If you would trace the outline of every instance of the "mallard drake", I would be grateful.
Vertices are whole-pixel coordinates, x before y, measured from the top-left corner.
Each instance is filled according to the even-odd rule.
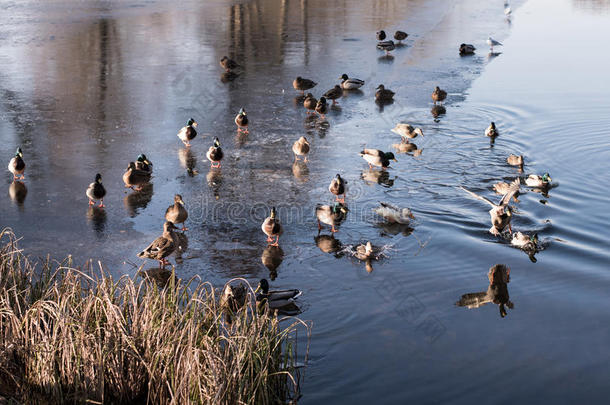
[[[442,103],[446,98],[447,97],[447,93],[446,91],[439,88],[439,86],[436,86],[431,96],[434,102],[435,105],[438,101],[438,103]]]
[[[359,79],[354,78],[350,78],[346,75],[348,74],[344,74],[338,79],[342,80],[341,83],[341,88],[344,90],[353,90],[358,89],[364,85],[365,83],[364,81]]]
[[[523,166],[524,164],[524,162],[523,155],[519,155],[519,156],[512,154],[507,157],[507,162],[509,165],[516,166]]]
[[[24,172],[26,167],[25,163],[23,159],[23,154],[21,148],[17,148],[16,152],[14,156],[10,161],[8,166],[8,170],[13,174],[14,178],[13,180],[18,180],[16,179],[24,180]],[[20,177],[17,176],[20,175]]]
[[[146,155],[142,154],[139,154],[135,163],[137,171],[138,170],[139,170],[152,174],[153,168],[153,164],[147,159]]]
[[[248,119],[247,114],[244,108],[242,106],[239,111],[238,115],[236,116],[234,121],[238,128],[238,132],[241,132],[248,133]]]
[[[460,55],[470,55],[474,54],[476,49],[472,44],[468,44],[462,43],[459,48],[459,51]]]
[[[197,133],[195,129],[198,125],[196,121],[192,118],[190,118],[187,123],[185,127],[181,128],[181,129],[177,135],[179,138],[187,147],[190,146],[190,141],[196,137]]]
[[[145,249],[136,256],[142,258],[148,258],[160,261],[160,268],[170,263],[165,259],[177,249],[176,239],[174,234],[174,230],[177,229],[172,222],[166,221],[164,225],[163,235],[157,238]]]
[[[279,236],[283,233],[282,227],[279,221],[276,217],[276,210],[274,206],[270,211],[270,216],[265,219],[261,227],[262,231],[267,235],[267,242],[273,242],[273,237],[275,237],[275,242],[270,244],[273,246],[279,246]]]
[[[536,252],[538,248],[537,246],[538,242],[538,237],[537,233],[533,234],[534,235],[529,236],[521,232],[517,232],[512,234],[511,245],[518,247],[523,250],[527,252]]]
[[[303,106],[307,109],[307,114],[312,114],[315,112],[317,101],[315,97],[310,93],[307,93],[307,94],[303,102]]]
[[[187,229],[184,224],[188,217],[188,213],[181,195],[177,193],[174,198],[174,204],[170,205],[167,209],[165,215],[165,219],[170,222],[174,224],[183,224],[182,231],[186,231]]]
[[[324,98],[332,100],[332,104],[336,104],[336,99],[340,98],[343,94],[343,92],[341,86],[337,85],[336,84],[333,88],[324,93]]]
[[[89,199],[89,206],[94,205],[96,200],[100,201],[99,207],[105,207],[104,202],[103,204],[103,199],[106,194],[106,190],[102,184],[102,176],[98,173],[95,177],[95,181],[92,183],[90,183],[86,191],[86,194]]]
[[[321,222],[331,226],[331,232],[334,233],[338,231],[335,227],[339,225],[345,218],[348,211],[347,207],[340,203],[336,203],[332,205],[324,205],[318,204],[315,209],[316,216],[318,223],[318,230],[322,229]]]
[[[293,86],[295,90],[301,91],[303,93],[307,90],[311,89],[317,85],[317,83],[312,80],[303,78],[299,76],[293,81]]]
[[[390,166],[390,160],[397,161],[393,153],[391,152],[384,152],[380,150],[374,149],[365,149],[360,152],[360,156],[364,158],[368,163],[370,167],[375,166],[379,166],[384,169]]]
[[[397,40],[400,45],[404,39],[405,40],[408,36],[409,35],[405,32],[397,30],[394,35],[394,39]]]
[[[223,56],[220,61],[220,66],[225,69],[226,72],[230,72],[240,66],[235,61],[225,56]]]
[[[542,176],[534,174],[530,174],[525,180],[526,185],[530,187],[541,188],[548,187],[550,184],[552,180],[548,172],[542,175]]]
[[[410,220],[415,219],[414,215],[409,208],[399,208],[388,203],[380,202],[380,206],[373,209],[373,211],[382,217],[386,220],[391,223],[397,223],[405,225],[409,224]]]
[[[149,182],[151,177],[150,173],[140,170],[136,169],[135,162],[130,162],[126,171],[123,175],[123,179],[126,188],[132,188],[136,187],[136,191],[137,190],[141,189],[141,186]]]
[[[220,142],[217,136],[214,140],[214,144],[208,150],[206,154],[207,159],[212,163],[210,167],[215,168],[221,168],[221,161],[223,157],[223,152],[220,146]]]
[[[295,299],[299,297],[302,293],[299,289],[275,290],[269,291],[269,282],[265,279],[261,279],[255,291],[256,296],[256,300],[259,304],[268,305],[268,309],[275,310],[286,315],[297,315],[300,311],[295,303]]]
[[[390,51],[393,51],[395,48],[396,47],[394,42],[391,40],[387,40],[389,41],[382,41],[377,43],[377,48],[386,52],[386,55],[389,55]]]
[[[336,200],[345,203],[346,185],[346,181],[338,173],[331,181],[329,187],[329,191],[336,196]],[[343,194],[343,197],[338,197]]]
[[[416,128],[409,124],[402,124],[398,123],[391,131],[399,135],[405,139],[409,138],[410,139],[414,139],[419,135],[423,137],[424,136],[423,132],[421,128]]]
[[[508,226],[510,234],[512,232],[512,228],[510,222],[512,218],[512,211],[509,205],[510,199],[519,191],[520,183],[520,179],[516,178],[511,184],[508,191],[502,198],[498,204],[496,204],[484,197],[478,195],[461,186],[460,188],[475,198],[485,202],[492,206],[491,210],[489,211],[491,219],[492,225],[489,232],[496,236],[500,235],[504,228]]]
[[[315,108],[315,112],[319,114],[321,118],[324,118],[328,110],[326,99],[323,95],[318,101]]]
[[[295,141],[292,147],[292,150],[294,154],[295,160],[299,160],[299,156],[304,156],[304,161],[307,161],[307,157],[310,150],[310,145],[306,138],[302,136],[296,141]]]
[[[485,135],[489,137],[495,137],[499,135],[499,131],[497,130],[495,122],[491,122],[491,124],[487,127],[485,131]]]
[[[503,46],[503,44],[489,36],[486,42],[490,46],[490,50],[493,51],[493,47],[496,46]]]
[[[384,85],[382,84],[377,87],[375,95],[375,99],[378,101],[388,101],[393,100],[394,95],[395,93],[389,89],[385,89]]]
[[[384,30],[381,30],[376,32],[376,37],[377,41],[381,41],[385,40],[386,36],[386,34]]]

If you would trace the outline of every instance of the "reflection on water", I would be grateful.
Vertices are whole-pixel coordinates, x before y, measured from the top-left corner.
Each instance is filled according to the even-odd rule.
[[[87,213],[87,217],[91,224],[93,229],[97,235],[101,237],[105,234],[105,230],[107,217],[106,209],[102,208],[98,206],[89,206]]]
[[[26,186],[24,182],[15,180],[9,185],[9,195],[12,201],[17,204],[22,209],[28,191]]]
[[[296,160],[293,164],[292,166],[292,170],[294,177],[298,180],[302,182],[307,182],[309,179],[309,169],[306,163],[300,160]]]
[[[336,239],[334,234],[332,235],[318,234],[314,239],[316,245],[321,251],[325,253],[334,254],[338,258],[342,257],[345,253],[343,247],[343,245],[340,240]]]
[[[145,209],[152,199],[153,195],[153,183],[147,183],[140,186],[140,188],[132,192],[130,192],[123,198],[124,205],[130,217],[135,217],[141,210]]]
[[[191,177],[197,174],[196,169],[197,160],[191,148],[183,147],[178,150],[178,155],[181,166],[184,168]]]
[[[507,314],[506,308],[513,309],[515,305],[510,301],[507,284],[510,282],[510,268],[502,264],[498,264],[491,267],[488,274],[489,285],[487,291],[464,294],[456,304],[458,306],[470,308],[478,308],[486,304],[491,303],[498,305],[501,318],[504,318]]]
[[[284,251],[278,246],[274,246],[268,245],[263,251],[261,256],[261,260],[263,264],[269,271],[269,278],[273,281],[277,276],[277,269],[281,264],[283,260],[284,256]]]
[[[361,172],[361,178],[365,183],[369,185],[373,185],[378,184],[388,188],[393,186],[396,175],[394,178],[390,178],[390,173],[386,170],[370,168]]]
[[[431,109],[431,113],[434,118],[438,118],[442,115],[445,115],[446,113],[446,107],[442,105],[434,105]]]

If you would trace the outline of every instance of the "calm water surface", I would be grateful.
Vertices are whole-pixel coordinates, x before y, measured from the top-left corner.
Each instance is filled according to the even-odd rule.
[[[176,193],[181,193],[189,208],[189,251],[175,269],[183,279],[197,275],[221,285],[232,277],[271,278],[273,286],[302,288],[303,318],[313,322],[312,342],[301,402],[468,403],[475,401],[561,403],[602,402],[607,396],[610,325],[609,162],[610,59],[605,41],[610,35],[610,7],[606,1],[532,0],[513,4],[513,21],[505,20],[502,1],[385,1],[343,2],[264,0],[238,3],[224,1],[171,3],[146,1],[61,2],[4,1],[0,6],[0,156],[7,162],[20,144],[28,167],[24,186],[12,184],[7,171],[0,194],[0,226],[12,226],[31,255],[62,258],[71,253],[76,264],[101,259],[113,274],[135,274],[142,262],[135,255],[161,232],[162,215]],[[461,184],[496,201],[492,184],[521,174],[504,162],[510,152],[525,155],[524,174],[550,172],[555,186],[545,195],[531,191],[520,195],[513,228],[539,235],[543,248],[532,261],[526,254],[489,234],[488,208],[455,187]],[[342,73],[367,80],[363,90],[340,99],[325,121],[308,119],[290,83],[297,74],[316,80],[315,97],[333,86]],[[369,170],[357,153],[365,146],[388,150],[401,139],[388,130],[400,121],[421,125],[426,137],[415,140],[419,153],[400,154],[386,174]],[[313,207],[331,200],[326,186],[337,172],[348,180],[348,217],[334,240],[317,236]],[[503,319],[494,303],[471,309],[454,306],[463,294],[488,291],[488,269],[498,262],[511,267],[509,294],[514,306]],[[126,192],[121,179],[125,166],[143,152],[154,162],[153,186],[139,193]],[[412,229],[382,227],[370,211],[380,200],[411,207],[417,219]],[[364,265],[340,252],[328,253],[327,245],[346,246],[369,240],[387,248],[387,256],[367,272]],[[280,249],[266,249],[260,225],[271,205],[277,206],[285,228]],[[374,48],[374,32],[379,29],[409,31],[407,43],[388,58]],[[102,173],[108,193],[105,212],[88,208],[84,191],[97,172]],[[204,156],[215,135],[220,138],[227,156],[220,171],[211,172]],[[191,150],[184,149],[175,134],[191,115],[201,124]],[[307,165],[293,163],[290,146],[301,134],[307,136],[313,148]],[[226,81],[217,62],[226,53],[244,66],[236,80]],[[449,91],[445,114],[433,116],[430,94],[436,84]],[[397,93],[395,104],[380,107],[373,102],[374,87],[382,83]],[[251,124],[249,136],[237,136],[232,120],[241,106],[247,109]],[[476,56],[459,58],[456,47],[467,41],[478,47]],[[502,133],[492,145],[482,132],[493,119]],[[490,55],[484,42],[489,34],[505,44]]]

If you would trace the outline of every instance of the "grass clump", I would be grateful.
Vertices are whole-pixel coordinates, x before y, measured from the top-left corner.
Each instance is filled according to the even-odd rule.
[[[226,311],[217,303],[219,292],[209,283],[194,278],[186,282],[172,275],[163,287],[147,279],[136,279],[125,276],[115,280],[101,268],[74,269],[69,261],[54,264],[48,259],[39,266],[31,263],[18,247],[14,234],[5,228],[0,235],[0,395],[27,403],[133,403],[198,404],[283,403],[298,396],[299,381],[296,354],[297,333],[303,327],[309,337],[310,326],[295,318],[280,319],[258,311],[250,294],[244,306],[231,316],[231,324],[225,320]]]

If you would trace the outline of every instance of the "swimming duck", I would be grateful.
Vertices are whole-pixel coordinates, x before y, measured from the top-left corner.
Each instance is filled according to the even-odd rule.
[[[304,93],[304,91],[308,90],[316,86],[318,84],[312,80],[303,78],[299,76],[293,81],[293,86],[295,89]]]
[[[445,90],[441,90],[437,85],[431,96],[435,105],[437,102],[441,103],[445,100],[447,96],[447,92]]]
[[[276,310],[280,313],[287,315],[297,315],[300,311],[295,303],[295,299],[299,297],[302,293],[299,289],[275,290],[269,291],[269,282],[265,279],[261,279],[256,290],[255,291],[257,304],[267,304],[270,310]]]
[[[528,176],[525,180],[526,185],[530,187],[542,188],[550,186],[549,185],[552,180],[548,172],[541,176],[540,175],[532,174]]]
[[[370,167],[375,166],[379,166],[384,169],[390,166],[390,160],[397,161],[393,153],[391,152],[384,152],[380,150],[374,149],[365,149],[360,152],[360,156],[364,158],[368,163]]]
[[[140,190],[143,185],[149,182],[151,177],[150,173],[140,170],[136,169],[135,162],[130,162],[126,171],[123,175],[123,179],[126,188],[132,188],[136,187],[136,190]]]
[[[507,157],[507,162],[509,165],[516,166],[523,166],[524,162],[523,155],[517,156],[513,154],[512,154]]]
[[[104,202],[103,204],[103,199],[106,194],[106,190],[102,184],[102,176],[98,173],[95,177],[95,181],[89,185],[86,191],[86,194],[89,199],[89,206],[94,205],[96,200],[100,201],[99,207],[105,207]]]
[[[184,224],[188,217],[188,213],[185,207],[185,204],[183,200],[181,195],[176,194],[174,198],[174,204],[169,206],[166,211],[165,215],[165,219],[170,222],[174,224],[183,224],[182,231],[186,231],[187,229]]]
[[[235,61],[225,56],[223,56],[220,61],[220,66],[225,69],[226,72],[230,72],[240,66]]]
[[[307,93],[307,94],[303,102],[304,107],[307,109],[307,114],[312,114],[315,112],[317,101],[315,97],[310,93]]]
[[[185,127],[181,128],[181,129],[177,135],[187,147],[190,146],[190,141],[196,137],[197,133],[195,129],[198,125],[196,121],[192,118],[190,118],[187,123]]]
[[[337,104],[335,100],[339,98],[343,95],[343,92],[340,85],[335,85],[333,88],[324,93],[324,98],[332,100],[332,104]]]
[[[378,259],[375,253],[375,249],[369,240],[366,244],[361,244],[356,246],[354,250],[354,256],[359,259],[361,260],[365,260]]]
[[[174,229],[177,229],[172,222],[166,221],[164,224],[164,230],[162,236],[157,238],[145,249],[136,256],[142,258],[148,258],[160,261],[160,268],[170,263],[165,259],[176,250],[176,239],[174,233]]]
[[[328,110],[326,99],[323,95],[318,101],[316,105],[315,110],[320,116],[320,117],[324,119],[326,114]]]
[[[405,40],[408,36],[407,32],[399,31],[400,30],[396,31],[394,35],[394,39],[398,41],[399,44],[401,44],[403,40]]]
[[[294,154],[295,160],[299,160],[299,156],[304,156],[304,161],[306,162],[307,161],[307,157],[310,150],[310,146],[308,141],[307,140],[304,136],[302,136],[296,141],[295,141],[292,147],[292,150]]]
[[[270,244],[273,246],[279,246],[279,236],[283,233],[282,227],[279,221],[276,217],[276,210],[274,206],[270,211],[270,216],[265,219],[261,227],[262,231],[267,235],[267,242],[273,242],[273,237],[275,237],[275,242]]]
[[[23,159],[23,154],[21,148],[17,148],[16,152],[14,156],[10,161],[8,166],[8,170],[13,174],[15,180],[19,179],[24,180],[24,173],[26,165]],[[17,176],[20,175],[20,177]]]
[[[490,47],[490,49],[493,53],[493,47],[496,46],[503,46],[503,44],[489,36],[486,42]]]
[[[238,128],[238,131],[241,132],[248,133],[248,119],[247,114],[244,108],[242,106],[239,111],[238,115],[235,118],[235,122]]]
[[[385,88],[383,84],[382,84],[377,87],[375,95],[375,99],[378,101],[386,101],[393,100],[394,92],[390,90]]]
[[[365,83],[364,81],[359,79],[354,78],[350,78],[346,75],[348,74],[344,74],[338,79],[341,79],[341,88],[345,90],[354,90],[359,88],[363,86]]]
[[[504,195],[509,192],[511,185],[510,183],[502,182],[498,182],[493,185],[493,189],[497,194]],[[520,201],[516,197],[521,193],[518,191],[514,194],[513,199],[516,203]]]
[[[537,233],[533,234],[534,235],[529,236],[521,232],[517,232],[512,234],[511,245],[518,247],[523,250],[527,252],[536,252],[538,248],[537,246],[538,242],[538,237]]]
[[[318,230],[322,229],[321,222],[331,226],[331,232],[334,233],[338,231],[335,227],[339,225],[345,218],[348,211],[347,207],[340,203],[336,203],[332,205],[322,205],[318,204],[315,209],[316,217],[318,221]]]
[[[468,44],[462,43],[459,48],[459,51],[460,55],[470,55],[474,54],[476,49],[472,44]]]
[[[381,41],[385,40],[386,36],[386,34],[384,30],[381,30],[376,32],[376,39],[379,41]]]
[[[331,180],[329,187],[329,191],[336,196],[336,200],[345,203],[346,185],[346,181],[337,173],[336,177]],[[342,198],[338,197],[343,194]]]
[[[217,136],[214,140],[214,144],[208,150],[206,154],[207,159],[212,163],[210,167],[215,168],[221,168],[221,161],[224,155],[222,150],[220,146],[220,142]]]
[[[397,223],[405,225],[409,224],[410,220],[415,219],[414,215],[409,208],[403,208],[401,209],[393,205],[384,202],[380,202],[380,206],[372,210],[386,220],[391,223]]]
[[[139,154],[135,163],[136,167],[136,169],[152,174],[153,168],[153,164],[147,159],[146,155],[142,154]]]
[[[485,131],[485,135],[489,137],[495,137],[499,135],[499,131],[498,131],[495,123],[494,122],[490,122],[492,123],[487,127]]]
[[[419,135],[424,136],[423,132],[421,128],[416,128],[409,124],[397,124],[391,131],[395,133],[408,140],[407,138],[414,139]]]
[[[504,228],[508,226],[510,234],[512,232],[512,228],[510,222],[512,218],[512,211],[509,205],[508,205],[511,198],[519,191],[520,183],[520,179],[518,178],[512,182],[507,193],[503,195],[502,199],[496,204],[484,197],[478,195],[461,186],[459,187],[472,196],[491,205],[491,210],[489,211],[491,219],[492,225],[489,232],[496,236],[500,235]]]
[[[389,41],[382,41],[377,43],[377,48],[386,52],[386,55],[389,55],[390,51],[393,51],[395,48],[395,43],[391,40],[387,40]]]

